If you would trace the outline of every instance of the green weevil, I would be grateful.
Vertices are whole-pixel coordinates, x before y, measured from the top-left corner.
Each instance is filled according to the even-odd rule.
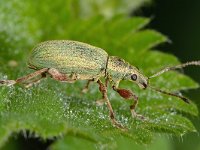
[[[189,65],[200,65],[200,61],[194,61],[179,65],[165,68],[153,75],[149,77],[147,77],[141,73],[138,69],[124,60],[116,56],[109,56],[106,51],[100,48],[84,43],[76,41],[66,40],[53,40],[51,41],[46,41],[39,44],[33,49],[30,55],[28,62],[28,67],[36,71],[26,76],[19,78],[15,80],[0,80],[0,85],[5,85],[10,86],[19,83],[29,86],[37,82],[41,79],[47,77],[47,75],[56,80],[66,82],[73,82],[79,80],[88,80],[87,84],[83,91],[86,92],[91,81],[98,83],[100,92],[102,93],[102,100],[106,103],[109,110],[109,115],[111,120],[114,125],[120,128],[124,128],[121,124],[116,121],[115,116],[107,95],[107,89],[108,83],[110,83],[114,91],[118,92],[120,96],[124,98],[133,100],[133,103],[130,107],[131,113],[133,117],[138,117],[144,119],[143,115],[138,115],[135,110],[138,103],[138,97],[131,91],[126,89],[122,89],[118,87],[120,80],[127,80],[136,83],[140,88],[145,89],[148,87],[158,92],[178,97],[188,103],[190,103],[188,99],[182,96],[164,91],[153,87],[149,83],[149,79],[150,79],[168,71],[185,67]],[[100,78],[105,78],[105,83],[102,82]]]

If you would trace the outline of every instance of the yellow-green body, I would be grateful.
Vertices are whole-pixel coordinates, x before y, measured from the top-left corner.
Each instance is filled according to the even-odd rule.
[[[95,78],[106,75],[105,74],[106,67],[108,56],[108,55],[105,51],[101,49],[84,43],[72,41],[64,40],[57,40],[53,41],[49,41],[41,43],[34,48],[32,52],[29,60],[29,64],[32,66],[36,67],[37,69],[46,68],[53,68],[57,69],[60,73],[70,76],[76,75],[78,79],[83,79],[81,80]]]
[[[55,40],[51,41],[42,42],[35,47],[31,53],[28,63],[31,68],[38,70],[44,68],[53,68],[61,73],[66,75],[77,80],[89,80],[93,79],[96,80],[102,77],[108,78],[113,85],[118,86],[119,81],[125,79],[131,80],[130,77],[131,74],[136,73],[138,74],[138,77],[143,77],[136,68],[132,66],[126,62],[122,59],[115,56],[109,56],[103,49],[84,43],[76,41],[64,40]]]

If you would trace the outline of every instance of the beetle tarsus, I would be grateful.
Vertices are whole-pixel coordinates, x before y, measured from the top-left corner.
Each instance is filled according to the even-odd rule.
[[[15,80],[14,80],[0,80],[0,86],[11,86],[17,83],[16,82]]]

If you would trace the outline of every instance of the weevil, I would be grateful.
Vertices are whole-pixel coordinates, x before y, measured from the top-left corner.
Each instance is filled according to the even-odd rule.
[[[112,123],[119,128],[124,128],[121,124],[116,121],[112,106],[108,98],[107,94],[108,82],[112,87],[112,89],[118,93],[122,97],[126,99],[132,100],[134,102],[130,106],[131,113],[133,117],[138,117],[144,119],[143,115],[138,115],[135,110],[137,106],[138,102],[138,97],[130,90],[119,88],[119,83],[123,80],[127,80],[136,83],[141,89],[145,89],[148,87],[155,91],[165,94],[177,97],[181,99],[187,103],[189,103],[189,99],[186,98],[180,95],[164,91],[151,86],[149,83],[150,79],[160,75],[165,72],[172,70],[179,69],[191,65],[200,65],[200,61],[195,61],[189,62],[175,66],[165,68],[156,73],[149,77],[144,75],[134,66],[130,64],[124,60],[116,56],[109,56],[107,52],[100,48],[84,43],[76,41],[66,40],[53,40],[51,41],[46,41],[39,44],[33,49],[28,60],[28,67],[36,71],[35,72],[15,80],[0,80],[0,85],[4,85],[9,86],[20,83],[30,87],[34,83],[35,83],[48,76],[56,80],[64,82],[73,82],[79,80],[88,80],[87,84],[83,90],[85,92],[86,92],[91,81],[95,82],[99,85],[99,89],[102,94],[102,99],[107,105],[109,111],[109,115]],[[100,78],[105,78],[105,83],[102,82]]]

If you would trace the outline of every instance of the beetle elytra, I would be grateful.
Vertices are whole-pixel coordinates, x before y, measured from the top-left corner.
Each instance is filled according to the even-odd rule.
[[[64,40],[54,40],[40,43],[33,49],[29,58],[28,63],[29,68],[33,69],[36,71],[24,77],[19,78],[15,80],[0,80],[0,85],[4,85],[8,86],[13,85],[19,83],[29,86],[45,77],[48,75],[52,78],[59,81],[68,82],[73,82],[79,80],[88,80],[87,84],[83,91],[87,91],[88,86],[91,81],[98,83],[100,92],[102,93],[102,100],[106,103],[109,110],[109,115],[111,120],[114,125],[120,128],[124,128],[121,124],[116,121],[114,113],[111,105],[107,95],[107,87],[108,83],[110,83],[114,91],[118,92],[121,97],[128,99],[133,100],[133,103],[130,107],[131,113],[133,117],[138,117],[144,119],[143,115],[138,115],[135,110],[137,106],[138,102],[138,97],[131,91],[126,89],[122,89],[118,87],[121,80],[128,80],[137,84],[140,88],[145,89],[148,87],[155,91],[177,97],[188,103],[190,103],[188,99],[182,96],[164,91],[153,87],[149,83],[150,79],[160,75],[165,72],[181,68],[192,65],[200,66],[200,61],[194,61],[179,65],[171,67],[167,67],[151,76],[152,77],[147,77],[141,73],[138,69],[122,59],[116,56],[109,56],[103,49],[84,43],[76,41]],[[101,77],[105,78],[105,84],[100,79]]]

